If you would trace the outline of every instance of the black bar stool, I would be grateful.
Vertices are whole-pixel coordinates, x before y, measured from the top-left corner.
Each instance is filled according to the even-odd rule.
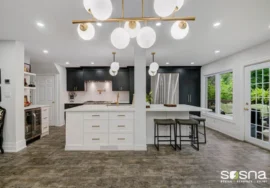
[[[176,145],[181,151],[182,142],[189,141],[187,142],[191,142],[191,145],[194,149],[199,150],[199,141],[198,130],[198,126],[199,122],[193,119],[176,119]],[[181,127],[183,126],[189,126],[191,130],[191,131],[189,136],[183,136],[181,133]],[[177,144],[177,140],[178,136],[180,139],[180,145]],[[178,124],[179,126],[179,137],[177,134]],[[188,139],[184,139],[184,140],[181,138],[190,138]]]
[[[155,122],[154,129],[154,144],[158,151],[159,151],[159,142],[167,142],[169,141],[171,146],[172,146],[175,151],[176,149],[176,137],[175,139],[176,133],[176,124],[174,120],[172,119],[154,119],[154,124]],[[165,135],[160,136],[159,133],[159,126],[170,126],[170,136],[163,136]],[[170,138],[170,140],[161,140],[158,138]],[[173,137],[174,139],[172,141],[172,126],[173,128]],[[171,143],[174,142],[174,145]],[[157,140],[157,145],[156,143]]]
[[[195,115],[190,115],[190,118],[195,120],[199,122],[199,124],[200,126],[202,121],[203,123],[203,125],[204,133],[203,133],[199,131],[198,130],[199,134],[204,135],[204,142],[198,142],[201,144],[206,144],[206,126],[205,125],[206,119]]]

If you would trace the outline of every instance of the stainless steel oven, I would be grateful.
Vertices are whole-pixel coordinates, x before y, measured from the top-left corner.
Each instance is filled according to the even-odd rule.
[[[37,108],[33,109],[25,110],[25,137],[26,141],[28,141],[41,135],[41,108]]]

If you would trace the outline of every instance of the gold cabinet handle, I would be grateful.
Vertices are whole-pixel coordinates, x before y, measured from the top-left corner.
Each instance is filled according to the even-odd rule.
[[[125,127],[125,125],[118,125],[118,127]]]
[[[125,140],[125,138],[118,138],[118,140]]]
[[[248,108],[244,108],[245,111],[249,111],[249,109]]]
[[[92,125],[92,127],[100,127],[100,125]]]
[[[92,138],[92,140],[96,140],[96,141],[101,139],[99,138]]]
[[[100,117],[100,115],[92,115],[92,117]]]
[[[125,115],[118,115],[118,117],[125,117]]]

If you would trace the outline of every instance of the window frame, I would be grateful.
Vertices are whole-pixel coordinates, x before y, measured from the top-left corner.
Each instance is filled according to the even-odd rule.
[[[210,116],[220,117],[220,118],[229,120],[233,120],[234,116],[234,99],[233,101],[233,105],[232,109],[233,113],[232,116],[227,115],[223,115],[219,112],[221,112],[220,108],[221,106],[221,90],[220,79],[222,74],[228,73],[232,73],[233,79],[234,82],[234,76],[233,71],[234,70],[230,69],[225,71],[214,73],[215,74],[210,74],[205,76],[205,98],[206,104],[205,102],[205,107],[208,108],[208,78],[214,76],[215,76],[215,112],[207,112],[206,114]],[[233,99],[234,97],[234,86],[233,88]]]

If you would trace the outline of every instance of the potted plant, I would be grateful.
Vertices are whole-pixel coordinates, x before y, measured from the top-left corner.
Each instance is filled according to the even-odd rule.
[[[146,94],[146,108],[150,108],[150,105],[153,100],[152,93],[152,91],[150,91],[149,94]]]

